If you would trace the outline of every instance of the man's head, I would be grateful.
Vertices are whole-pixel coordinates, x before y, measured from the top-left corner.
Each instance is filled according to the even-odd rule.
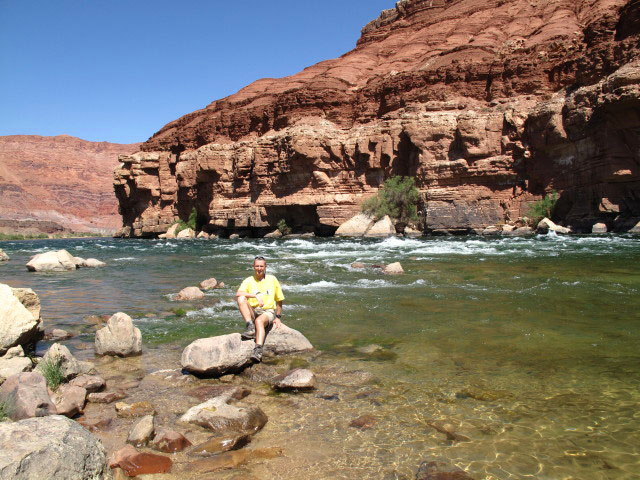
[[[264,257],[260,256],[256,256],[253,262],[253,266],[255,274],[258,279],[262,279],[265,276],[266,272],[266,261]]]

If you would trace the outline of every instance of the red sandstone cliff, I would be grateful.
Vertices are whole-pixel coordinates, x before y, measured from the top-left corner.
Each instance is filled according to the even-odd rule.
[[[123,145],[104,142],[91,142],[64,135],[52,137],[29,135],[0,136],[0,220],[5,231],[24,227],[36,231],[41,227],[47,230],[58,224],[67,229],[77,231],[116,230],[121,224],[117,201],[113,193],[112,178],[114,168],[118,165],[117,156],[132,153],[139,149],[140,144]],[[28,222],[12,222],[6,220],[31,220]]]
[[[640,23],[640,0],[404,0],[364,27],[356,48],[339,58],[314,65],[291,77],[259,80],[236,93],[166,125],[141,147],[141,152],[122,158],[114,183],[122,213],[125,235],[149,236],[164,232],[177,217],[186,218],[193,207],[197,209],[199,226],[212,232],[250,229],[259,234],[284,217],[291,226],[329,233],[358,210],[363,198],[376,192],[384,179],[397,174],[414,176],[426,202],[427,230],[470,231],[520,216],[529,201],[553,189],[560,191],[559,215],[568,223],[587,230],[596,219],[619,227],[640,216],[638,110],[640,103],[640,66],[638,62]]]

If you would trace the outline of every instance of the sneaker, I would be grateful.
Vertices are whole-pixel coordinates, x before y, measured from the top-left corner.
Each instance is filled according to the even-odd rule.
[[[241,339],[244,340],[254,340],[256,335],[255,326],[252,322],[248,322],[247,321],[245,330],[241,333]]]
[[[262,359],[263,353],[263,346],[261,345],[256,345],[251,355],[250,359],[255,363],[260,363]]]

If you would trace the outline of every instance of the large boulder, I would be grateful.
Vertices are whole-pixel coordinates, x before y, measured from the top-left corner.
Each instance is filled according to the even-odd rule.
[[[187,228],[182,230],[176,235],[177,240],[178,239],[193,239],[197,236],[194,230],[190,228]]]
[[[45,416],[56,414],[57,410],[50,398],[45,379],[40,373],[34,372],[26,372],[10,376],[0,387],[0,402],[4,402],[8,407],[9,413],[9,417],[14,420],[20,420],[26,418]]]
[[[549,219],[545,217],[537,225],[536,232],[544,234],[550,231],[552,231],[558,234],[568,234],[572,231],[569,228],[557,225]]]
[[[7,285],[0,283],[0,355],[4,355],[9,348],[19,345],[25,345],[33,343],[42,337],[42,333],[40,329],[39,301],[31,289],[13,289]],[[20,300],[21,296],[28,305],[23,304]],[[37,306],[33,304],[37,299]]]
[[[186,347],[182,353],[181,362],[183,368],[190,372],[203,375],[221,376],[227,373],[239,371],[251,363],[250,358],[255,343],[251,341],[242,341],[239,333],[225,335],[200,339],[196,340]]]
[[[238,371],[251,364],[250,356],[255,346],[254,341],[242,341],[239,333],[237,333],[195,340],[183,350],[181,362],[184,369],[195,374],[213,376],[220,376]],[[264,354],[272,355],[296,353],[313,349],[313,345],[299,332],[281,323],[279,328],[271,330],[267,336],[264,347]]]
[[[385,215],[382,219],[379,220],[372,226],[367,231],[364,235],[366,237],[373,237],[384,238],[396,235],[396,230],[394,225],[389,216]]]
[[[404,270],[400,262],[395,262],[384,266],[383,271],[384,274],[396,275],[405,273],[404,272]]]
[[[363,237],[374,224],[374,218],[371,216],[363,213],[359,213],[339,226],[335,233],[336,236],[345,237]]]
[[[15,422],[0,422],[0,480],[71,479],[111,479],[111,473],[106,464],[106,452],[100,441],[78,423],[63,416],[56,415],[42,418],[32,418]]]
[[[111,317],[107,322],[107,326],[97,331],[95,339],[95,347],[97,355],[108,355],[126,357],[141,354],[142,350],[142,339],[140,330],[134,326],[131,317],[122,312],[118,312]]]
[[[255,433],[264,427],[268,420],[266,415],[259,407],[240,403],[234,405],[229,402],[232,400],[231,395],[223,394],[191,408],[179,419],[183,422],[201,426],[210,430],[217,435],[244,434],[251,434]]]
[[[1,248],[0,250],[0,262],[6,261],[10,260],[10,258]]]
[[[25,356],[22,346],[17,346],[9,349],[3,357],[0,357],[0,384],[4,383],[6,379],[13,375],[32,370],[33,366],[31,359]]]
[[[28,270],[37,272],[44,271],[69,271],[76,270],[77,266],[75,259],[70,253],[63,249],[58,251],[51,251],[35,255],[30,260],[26,265]]]
[[[172,225],[171,225],[165,234],[164,238],[169,239],[175,239],[176,237],[176,230],[178,229],[179,225],[180,224],[176,223]]]

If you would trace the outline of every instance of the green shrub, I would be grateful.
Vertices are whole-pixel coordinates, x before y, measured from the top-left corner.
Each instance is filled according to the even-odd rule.
[[[0,422],[5,420],[9,418],[10,412],[10,407],[8,403],[4,401],[0,401]]]
[[[411,177],[405,177],[395,176],[386,180],[383,186],[378,192],[377,196],[367,199],[362,206],[362,211],[367,214],[372,215],[377,220],[387,215],[393,219],[402,223],[417,222],[419,219],[417,211],[418,204],[420,200],[420,194],[415,185],[415,180]]]
[[[187,310],[186,310],[182,308],[176,308],[172,310],[175,315],[178,316],[184,316],[187,314]]]
[[[544,217],[551,218],[554,209],[558,199],[557,191],[552,191],[551,196],[546,196],[530,205],[526,215],[532,224],[537,225]]]
[[[285,220],[286,219],[281,219],[277,224],[277,226],[278,230],[283,234],[281,235],[286,235],[290,234],[292,230],[291,229],[287,224]]]
[[[65,378],[61,367],[62,359],[58,358],[53,359],[48,359],[40,362],[38,368],[44,377],[49,388],[54,391],[63,383],[65,383]]]
[[[195,231],[196,229],[197,216],[197,212],[194,206],[186,222],[180,219],[173,224],[179,224],[175,232],[176,236],[180,232],[188,228],[190,228]]]

